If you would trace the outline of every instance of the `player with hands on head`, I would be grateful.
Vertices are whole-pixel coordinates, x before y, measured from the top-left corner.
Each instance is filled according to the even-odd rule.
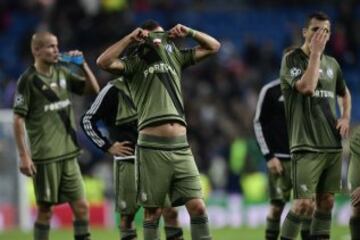
[[[281,239],[295,239],[300,229],[301,220],[306,214],[315,199],[315,206],[310,230],[312,239],[330,239],[331,214],[334,203],[334,195],[341,190],[342,145],[341,140],[348,132],[351,108],[351,96],[343,77],[341,69],[337,61],[323,52],[330,37],[331,27],[329,17],[320,11],[309,15],[306,25],[303,29],[303,36],[305,40],[302,46],[291,51],[283,56],[280,73],[281,87],[284,96],[285,112],[288,130],[292,165],[292,174],[294,198],[291,208],[283,224],[281,231]],[[341,118],[337,120],[336,106],[338,102],[341,109]],[[342,100],[337,102],[337,96]]]
[[[181,88],[181,76],[182,70],[191,65],[216,53],[220,49],[220,44],[217,40],[205,33],[191,29],[179,24],[166,32],[156,21],[150,20],[106,49],[97,59],[98,66],[107,71],[124,75],[138,114],[138,125],[139,135],[136,152],[139,174],[139,200],[144,209],[144,240],[159,239],[158,225],[163,205],[168,194],[173,206],[185,205],[191,219],[191,231],[192,239],[211,239],[205,204],[202,197],[199,174],[194,158],[188,144],[186,134],[186,125]],[[199,45],[189,49],[179,49],[173,42],[174,38],[192,37]],[[136,56],[119,58],[131,44],[139,44]]]

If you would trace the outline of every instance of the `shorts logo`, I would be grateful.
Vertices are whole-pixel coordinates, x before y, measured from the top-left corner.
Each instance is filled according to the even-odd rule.
[[[303,184],[299,186],[301,187],[299,188],[301,188],[303,192],[307,192],[308,191],[308,187],[304,184]]]
[[[291,77],[296,77],[300,75],[301,75],[302,72],[301,69],[294,67],[290,69],[290,73]]]
[[[141,200],[142,202],[146,202],[147,200],[147,194],[143,192],[141,194]]]
[[[120,203],[120,207],[121,209],[125,209],[127,206],[126,202],[125,201],[121,201]]]

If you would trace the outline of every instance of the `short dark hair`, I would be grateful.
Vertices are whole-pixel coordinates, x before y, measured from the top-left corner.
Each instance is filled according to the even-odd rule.
[[[158,27],[160,27],[160,24],[156,21],[152,19],[149,19],[147,20],[141,24],[140,28],[150,31],[152,31]]]
[[[312,19],[315,19],[321,21],[330,21],[330,20],[329,16],[326,13],[319,11],[318,12],[314,12],[308,15],[307,20],[305,26],[306,27],[308,27],[309,26]]]

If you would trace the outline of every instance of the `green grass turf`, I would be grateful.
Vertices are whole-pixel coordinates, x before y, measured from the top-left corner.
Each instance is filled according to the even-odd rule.
[[[233,228],[216,229],[212,230],[213,238],[215,240],[262,240],[264,235],[264,228],[249,228],[243,227],[235,229]],[[92,240],[115,240],[119,239],[118,232],[114,229],[105,230],[103,229],[92,229]],[[25,233],[18,230],[13,230],[11,231],[0,232],[0,240],[32,240],[32,232]],[[331,240],[350,240],[348,227],[332,227]],[[52,240],[72,240],[72,232],[70,228],[65,230],[55,230],[51,231],[50,238]],[[185,239],[189,240],[191,239],[188,230],[185,230]],[[161,239],[165,239],[163,235]],[[142,239],[142,236],[137,239]],[[138,234],[141,236],[141,233]]]

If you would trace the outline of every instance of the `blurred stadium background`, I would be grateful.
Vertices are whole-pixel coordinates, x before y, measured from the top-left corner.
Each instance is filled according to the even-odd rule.
[[[315,10],[325,11],[332,18],[332,36],[326,51],[335,56],[342,66],[353,100],[352,127],[360,122],[360,108],[356,107],[360,100],[359,68],[360,40],[360,5],[359,1],[278,0],[119,0],[0,0],[0,235],[0,239],[31,239],[27,230],[31,229],[34,216],[34,198],[29,180],[18,174],[16,150],[12,132],[12,114],[11,109],[17,78],[32,61],[29,46],[31,34],[36,30],[47,29],[59,35],[60,50],[81,49],[103,87],[112,76],[95,67],[95,59],[105,47],[131,31],[144,20],[151,18],[159,21],[167,30],[177,22],[208,33],[222,41],[222,48],[217,56],[185,72],[183,84],[189,126],[189,139],[199,167],[203,175],[203,183],[207,198],[210,220],[214,229],[214,239],[262,239],[267,206],[266,164],[257,146],[253,132],[252,121],[260,87],[278,76],[282,50],[288,46],[301,44],[301,28],[307,14]],[[80,162],[85,176],[88,196],[91,203],[91,224],[103,230],[96,230],[93,235],[109,239],[118,239],[115,227],[118,218],[113,214],[112,199],[112,160],[94,147],[86,138],[82,132],[78,130],[78,137],[84,150]],[[338,197],[334,215],[334,240],[349,239],[346,226],[351,211],[346,191]],[[60,229],[53,233],[54,239],[70,239],[71,231],[62,229],[71,227],[71,216],[67,205],[56,208],[52,227]],[[74,97],[77,118],[82,115],[92,99]],[[344,177],[346,173],[348,147],[345,140],[344,165]],[[180,215],[182,223],[187,225],[188,221],[183,208]],[[192,44],[186,41],[179,43],[185,46]],[[136,222],[141,222],[140,213]]]

